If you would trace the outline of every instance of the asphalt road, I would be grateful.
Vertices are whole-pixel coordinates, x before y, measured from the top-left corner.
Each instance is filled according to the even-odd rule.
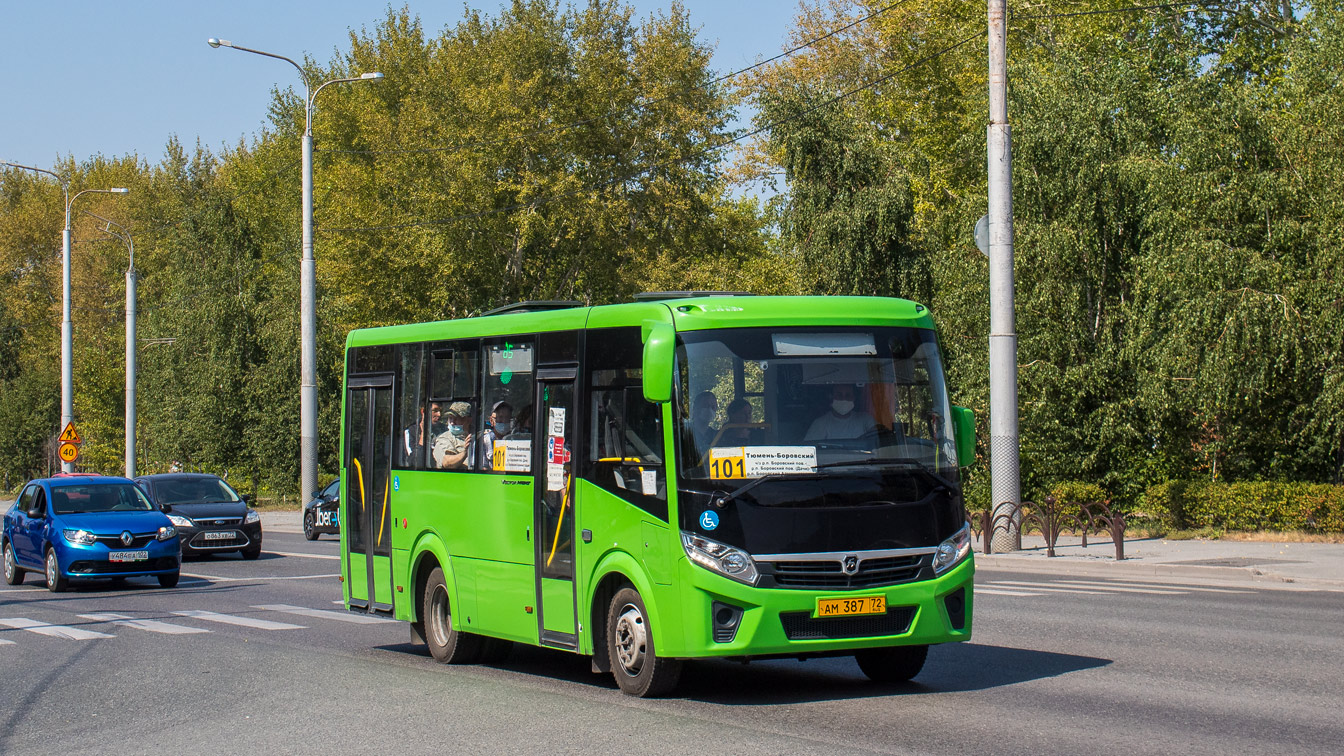
[[[977,579],[975,642],[933,649],[924,672],[912,684],[886,687],[869,684],[850,659],[691,664],[675,699],[635,700],[618,693],[609,677],[592,675],[585,659],[550,651],[519,649],[504,665],[441,667],[410,641],[404,622],[356,623],[339,605],[337,541],[304,542],[299,535],[267,533],[264,558],[250,563],[230,556],[188,563],[180,587],[168,591],[147,580],[121,588],[99,584],[50,595],[32,574],[24,587],[0,587],[0,753],[470,753],[950,753],[1338,753],[1344,750],[1344,725],[1341,721],[1344,593],[1174,582],[1128,581],[982,570]]]

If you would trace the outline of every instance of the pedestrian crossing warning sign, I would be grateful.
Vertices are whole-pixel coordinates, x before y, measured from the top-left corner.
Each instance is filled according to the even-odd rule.
[[[58,440],[62,443],[78,444],[83,443],[72,422],[68,422],[61,434]]]

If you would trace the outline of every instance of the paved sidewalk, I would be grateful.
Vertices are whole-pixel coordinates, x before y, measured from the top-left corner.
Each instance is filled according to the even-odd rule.
[[[263,534],[267,531],[285,533],[303,533],[302,520],[302,514],[300,510],[291,511],[261,511]]]
[[[1053,559],[1048,557],[1043,539],[1038,536],[1024,536],[1022,552],[984,555],[978,551],[984,542],[977,540],[975,560],[979,569],[1061,573],[1094,576],[1188,579],[1193,578],[1291,585],[1344,591],[1344,544],[1312,543],[1283,543],[1211,540],[1126,539],[1124,546],[1126,560],[1116,562],[1114,545],[1108,540],[1089,537],[1089,545],[1084,549],[1077,538],[1062,536]]]

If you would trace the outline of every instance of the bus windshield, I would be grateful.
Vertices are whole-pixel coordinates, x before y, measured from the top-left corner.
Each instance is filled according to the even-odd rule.
[[[680,473],[685,479],[752,479],[774,474],[805,475],[876,466],[921,468],[954,479],[956,472],[955,441],[935,332],[918,328],[868,327],[778,329],[760,328],[683,332],[678,345],[679,398],[678,405],[681,436]]]

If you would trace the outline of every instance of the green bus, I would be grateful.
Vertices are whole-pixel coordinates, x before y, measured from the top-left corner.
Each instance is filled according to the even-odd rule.
[[[925,306],[899,299],[860,297],[770,297],[708,292],[665,292],[638,296],[630,303],[590,307],[571,302],[525,302],[468,319],[355,330],[348,335],[342,413],[342,585],[347,609],[407,620],[415,639],[443,663],[498,661],[518,642],[591,656],[594,672],[611,672],[624,693],[662,696],[675,688],[684,659],[855,656],[864,674],[878,681],[907,681],[921,670],[930,644],[970,640],[973,566],[959,471],[975,452],[972,412],[949,404],[933,319]]]

